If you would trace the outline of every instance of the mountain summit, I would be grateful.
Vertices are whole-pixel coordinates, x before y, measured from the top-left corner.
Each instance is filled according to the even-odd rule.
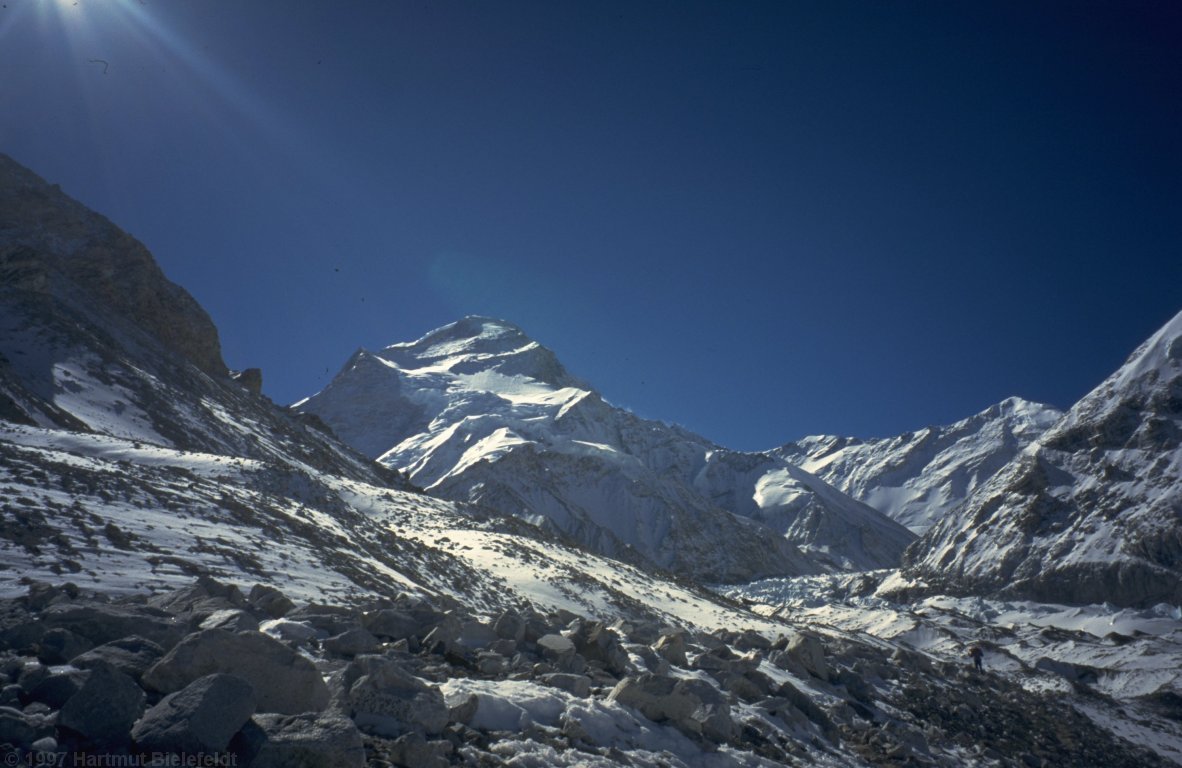
[[[1125,364],[1066,413],[1064,417],[971,496],[962,508],[933,528],[906,553],[909,574],[948,591],[1003,594],[1058,601],[1144,606],[1162,602],[1182,604],[1182,316],[1181,312],[1134,352]]]
[[[325,390],[293,406],[321,417],[342,439],[387,465],[405,471],[414,483],[447,498],[481,504],[555,530],[597,551],[703,578],[726,581],[766,576],[892,566],[912,537],[904,528],[776,456],[731,452],[683,429],[644,419],[614,406],[565,370],[555,355],[508,322],[471,316],[409,343],[393,344],[378,352],[358,351]]]

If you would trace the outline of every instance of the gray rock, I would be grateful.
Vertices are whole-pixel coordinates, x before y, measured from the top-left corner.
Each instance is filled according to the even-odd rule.
[[[255,710],[255,701],[252,686],[244,679],[234,675],[217,673],[197,679],[181,690],[168,695],[147,711],[135,725],[131,733],[133,739],[140,748],[154,752],[181,752],[185,753],[218,752],[226,749],[231,739],[251,717]]]
[[[762,635],[754,630],[748,629],[742,632],[735,640],[734,645],[741,650],[749,651],[751,650],[766,651],[770,650],[772,646],[772,642]]]
[[[36,729],[22,711],[8,707],[0,707],[0,744],[7,744],[20,748],[28,748],[36,738]]]
[[[45,677],[29,692],[28,699],[33,702],[40,702],[46,704],[52,709],[61,709],[69,699],[81,689],[91,672],[67,666],[50,668],[50,675]]]
[[[255,584],[246,599],[250,606],[272,618],[281,618],[295,608],[295,604],[276,588],[267,585]]]
[[[419,733],[408,733],[398,738],[390,745],[389,756],[395,765],[405,768],[445,768],[450,765],[449,757],[455,749],[448,740],[427,741]]]
[[[479,621],[468,621],[462,623],[454,640],[465,648],[472,650],[486,649],[494,642],[499,639],[499,635],[495,632],[494,627]]]
[[[684,668],[688,668],[689,664],[686,653],[686,640],[684,632],[675,632],[661,636],[653,648],[657,653],[671,664]]]
[[[254,689],[258,711],[288,714],[323,710],[330,699],[329,690],[319,672],[312,663],[282,643],[259,632],[232,633],[216,629],[189,635],[144,674],[143,682],[146,687],[164,693],[176,692],[200,677],[218,672],[237,675],[247,680]]]
[[[12,683],[0,688],[0,706],[9,707],[19,707],[21,697],[24,692],[20,685]]]
[[[403,670],[396,661],[374,656],[363,656],[355,660],[346,672],[345,679],[348,689],[347,699],[350,713],[354,721],[363,731],[379,736],[395,738],[411,731],[420,731],[432,735],[442,732],[448,721],[449,711],[441,692]]]
[[[394,640],[416,636],[420,636],[423,626],[419,619],[407,612],[392,608],[387,608],[362,615],[362,626],[376,636]]]
[[[121,744],[128,741],[131,728],[144,710],[145,694],[131,678],[107,664],[97,664],[90,670],[89,677],[79,690],[65,704],[59,713],[58,726],[76,733],[97,744]]]
[[[324,650],[337,655],[351,657],[375,652],[381,645],[381,641],[373,634],[364,628],[356,627],[333,637],[326,638],[323,643]]]
[[[607,699],[632,707],[654,722],[669,722],[684,733],[720,743],[733,740],[739,731],[730,714],[730,707],[724,696],[710,684],[698,679],[676,679],[645,674],[638,677],[628,677],[618,683]]]
[[[487,651],[481,651],[477,655],[475,664],[478,671],[487,675],[498,675],[506,671],[508,664],[507,660],[499,654]]]
[[[153,596],[148,601],[149,605],[166,611],[173,614],[189,614],[191,618],[203,619],[216,611],[246,607],[247,603],[237,585],[220,582],[206,574],[197,578],[195,583],[181,588]]]
[[[251,743],[253,756],[249,761],[250,768],[363,768],[367,762],[361,734],[352,721],[334,714],[304,713],[296,715],[263,714],[254,716],[253,723],[256,727]]]
[[[811,675],[822,680],[828,680],[830,673],[829,667],[826,661],[824,648],[819,638],[813,635],[800,633],[790,640],[785,653]]]
[[[74,657],[94,647],[94,643],[83,637],[67,629],[60,627],[47,630],[38,643],[38,658],[44,663],[51,665],[63,664]]]
[[[172,647],[183,635],[183,627],[175,618],[166,612],[149,606],[94,603],[79,604],[73,603],[60,603],[48,607],[41,615],[41,620],[46,626],[63,628],[83,637],[96,644],[102,644],[132,635],[143,636],[165,648]]]
[[[479,708],[479,697],[474,694],[453,694],[445,699],[448,709],[448,720],[453,723],[469,724]]]
[[[520,643],[525,639],[526,629],[526,622],[517,612],[507,611],[499,616],[492,627],[498,637]]]
[[[558,634],[545,634],[537,640],[537,646],[544,656],[548,658],[557,658],[575,652],[575,645],[570,639]]]
[[[295,646],[305,646],[316,640],[320,635],[319,630],[307,623],[281,618],[263,622],[258,626],[259,631]]]
[[[96,647],[70,660],[71,665],[83,669],[89,669],[100,663],[108,664],[139,682],[146,671],[164,656],[164,648],[148,639],[135,635],[115,640]]]
[[[565,673],[552,673],[543,675],[539,679],[543,684],[563,690],[582,698],[587,698],[590,694],[591,680],[588,676]]]
[[[599,622],[583,622],[571,635],[576,652],[589,662],[597,663],[610,673],[617,675],[625,674],[628,670],[628,656],[621,646],[619,636],[612,630]]]
[[[259,622],[249,613],[243,609],[233,608],[227,608],[210,613],[199,625],[199,630],[214,629],[222,629],[233,632],[255,630],[259,629]]]

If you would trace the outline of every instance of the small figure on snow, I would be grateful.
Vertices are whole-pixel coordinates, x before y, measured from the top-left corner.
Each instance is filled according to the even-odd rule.
[[[969,649],[967,654],[972,660],[976,670],[978,672],[982,671],[983,665],[983,659],[984,653],[982,648],[978,645],[973,644]]]

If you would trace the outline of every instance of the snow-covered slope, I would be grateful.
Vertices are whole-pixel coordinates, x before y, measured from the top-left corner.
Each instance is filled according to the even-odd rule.
[[[1126,363],[1069,411],[1064,418],[976,492],[956,514],[937,525],[907,552],[907,573],[939,588],[960,592],[990,592],[1080,603],[1107,602],[1120,605],[1182,604],[1182,312],[1135,351]]]
[[[969,418],[947,426],[931,427],[889,438],[869,439],[829,436],[810,436],[775,449],[769,453],[800,466],[847,494],[871,506],[918,534],[922,535],[1062,417],[1062,413],[1053,407],[1012,397]]]
[[[612,405],[566,371],[551,352],[505,321],[471,316],[409,343],[395,344],[375,353],[359,350],[327,388],[293,407],[319,416],[345,441],[408,475],[413,482],[442,497],[476,503],[544,525],[602,553],[656,565],[699,578],[734,582],[763,575],[811,573],[820,569],[859,569],[891,566],[912,537],[905,529],[778,457],[730,452],[680,428],[642,419]]]

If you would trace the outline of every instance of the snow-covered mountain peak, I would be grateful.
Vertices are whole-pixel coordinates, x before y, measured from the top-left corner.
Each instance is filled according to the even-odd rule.
[[[382,359],[405,371],[425,373],[447,373],[458,376],[494,373],[519,381],[506,381],[493,377],[468,382],[470,388],[496,392],[506,386],[511,389],[519,387],[521,378],[530,379],[556,389],[583,385],[566,371],[552,351],[533,340],[519,327],[506,321],[480,316],[469,316],[430,332],[416,341],[391,344],[376,354]]]
[[[747,578],[755,574],[807,573],[821,568],[880,567],[892,565],[913,536],[871,509],[771,456],[730,453],[698,435],[612,407],[588,386],[568,374],[555,355],[509,322],[470,316],[413,341],[355,355],[327,388],[294,407],[317,415],[345,441],[388,466],[404,470],[417,485],[446,498],[476,503],[556,529],[600,552],[721,581]],[[815,561],[802,555],[798,545],[816,555]]]

